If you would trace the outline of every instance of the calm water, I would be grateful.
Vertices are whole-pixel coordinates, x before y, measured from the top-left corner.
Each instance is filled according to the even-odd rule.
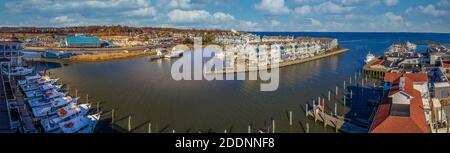
[[[320,37],[334,37],[339,39],[341,46],[351,49],[346,53],[302,64],[280,68],[280,84],[278,90],[271,92],[260,92],[260,81],[174,81],[169,73],[173,61],[163,60],[149,62],[147,57],[143,57],[95,63],[76,63],[49,70],[54,74],[60,77],[73,88],[80,90],[79,94],[88,93],[92,99],[103,101],[101,106],[105,110],[116,109],[117,115],[116,120],[119,126],[127,128],[127,115],[133,115],[132,124],[135,132],[146,132],[147,128],[146,122],[151,122],[154,131],[171,132],[173,128],[178,132],[189,132],[204,131],[223,132],[226,128],[228,132],[247,132],[247,125],[252,122],[254,128],[264,128],[270,125],[271,118],[276,119],[277,132],[304,132],[305,119],[303,110],[305,103],[331,89],[362,68],[362,62],[368,50],[380,56],[386,48],[395,41],[410,40],[411,42],[422,43],[429,41],[450,43],[450,34],[385,33],[255,33],[261,35],[286,35]],[[319,124],[310,124],[310,132],[333,132],[329,129],[325,129]],[[289,127],[286,111],[293,111],[294,119],[294,125]]]

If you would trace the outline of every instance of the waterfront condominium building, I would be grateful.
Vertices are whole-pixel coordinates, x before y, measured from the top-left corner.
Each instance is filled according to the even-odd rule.
[[[6,39],[0,40],[0,62],[3,64],[10,64],[10,66],[19,66],[22,62],[22,58],[23,54],[22,51],[23,47],[21,41],[20,41],[16,38],[12,38],[10,39]]]

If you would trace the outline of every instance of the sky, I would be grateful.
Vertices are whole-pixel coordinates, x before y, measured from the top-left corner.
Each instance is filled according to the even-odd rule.
[[[211,29],[233,29],[247,31],[302,31],[359,32],[439,32],[450,33],[450,0],[444,0],[320,0],[0,0],[0,26],[27,26],[52,27],[98,25],[122,25],[146,27],[206,28]]]

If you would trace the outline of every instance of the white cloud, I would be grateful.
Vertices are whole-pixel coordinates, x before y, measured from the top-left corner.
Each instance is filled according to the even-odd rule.
[[[136,10],[128,11],[121,13],[125,16],[132,17],[140,17],[151,16],[155,16],[157,12],[155,8],[151,7],[147,7],[145,8],[141,8]]]
[[[235,19],[232,15],[225,13],[221,12],[217,12],[212,15],[207,11],[203,10],[191,10],[187,11],[176,9],[168,13],[168,16],[171,22],[182,23],[192,23],[197,22],[214,23],[218,23],[222,22],[231,21]]]
[[[442,7],[446,7],[450,6],[450,2],[447,0],[440,0],[437,5]]]
[[[191,4],[191,0],[171,0],[168,5],[171,8],[179,8],[188,9],[192,7]]]
[[[310,18],[311,24],[313,27],[318,27],[322,26],[322,23],[320,21],[313,18]]]
[[[295,8],[294,12],[298,14],[305,15],[309,14],[310,12],[311,14],[312,7],[308,5],[306,5],[299,7]]]
[[[394,6],[398,4],[399,0],[385,0],[385,4],[388,6]]]
[[[258,24],[257,22],[247,21],[240,21],[238,29],[246,31],[258,31],[259,27],[258,26],[257,28]]]
[[[272,27],[275,27],[280,25],[280,22],[276,20],[271,20],[270,23]]]
[[[418,9],[423,13],[435,16],[439,16],[444,15],[447,13],[446,11],[437,9],[434,5],[430,4],[426,6],[419,6]]]
[[[214,13],[212,17],[215,22],[222,22],[235,20],[234,16],[232,16],[232,15],[221,12],[216,12],[218,13]]]
[[[285,1],[283,0],[261,0],[261,3],[259,3],[255,5],[256,9],[260,10],[261,11],[267,11],[271,14],[276,15],[282,14],[286,14],[290,12],[290,9],[286,6],[285,5]]]
[[[326,13],[337,14],[349,12],[355,7],[350,7],[339,5],[329,1],[327,1],[313,8],[318,12],[322,13]]]

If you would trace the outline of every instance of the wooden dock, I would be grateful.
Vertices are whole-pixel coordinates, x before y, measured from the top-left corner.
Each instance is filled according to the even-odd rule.
[[[312,110],[311,108],[309,111],[307,107],[307,117],[309,117],[313,118],[316,123],[318,121],[324,124],[324,127],[329,126],[335,129],[336,132],[341,131],[339,132],[350,133],[367,133],[368,129],[357,125],[352,123],[348,120],[347,121],[344,117],[335,115],[331,115],[325,112],[321,106],[314,105]]]

